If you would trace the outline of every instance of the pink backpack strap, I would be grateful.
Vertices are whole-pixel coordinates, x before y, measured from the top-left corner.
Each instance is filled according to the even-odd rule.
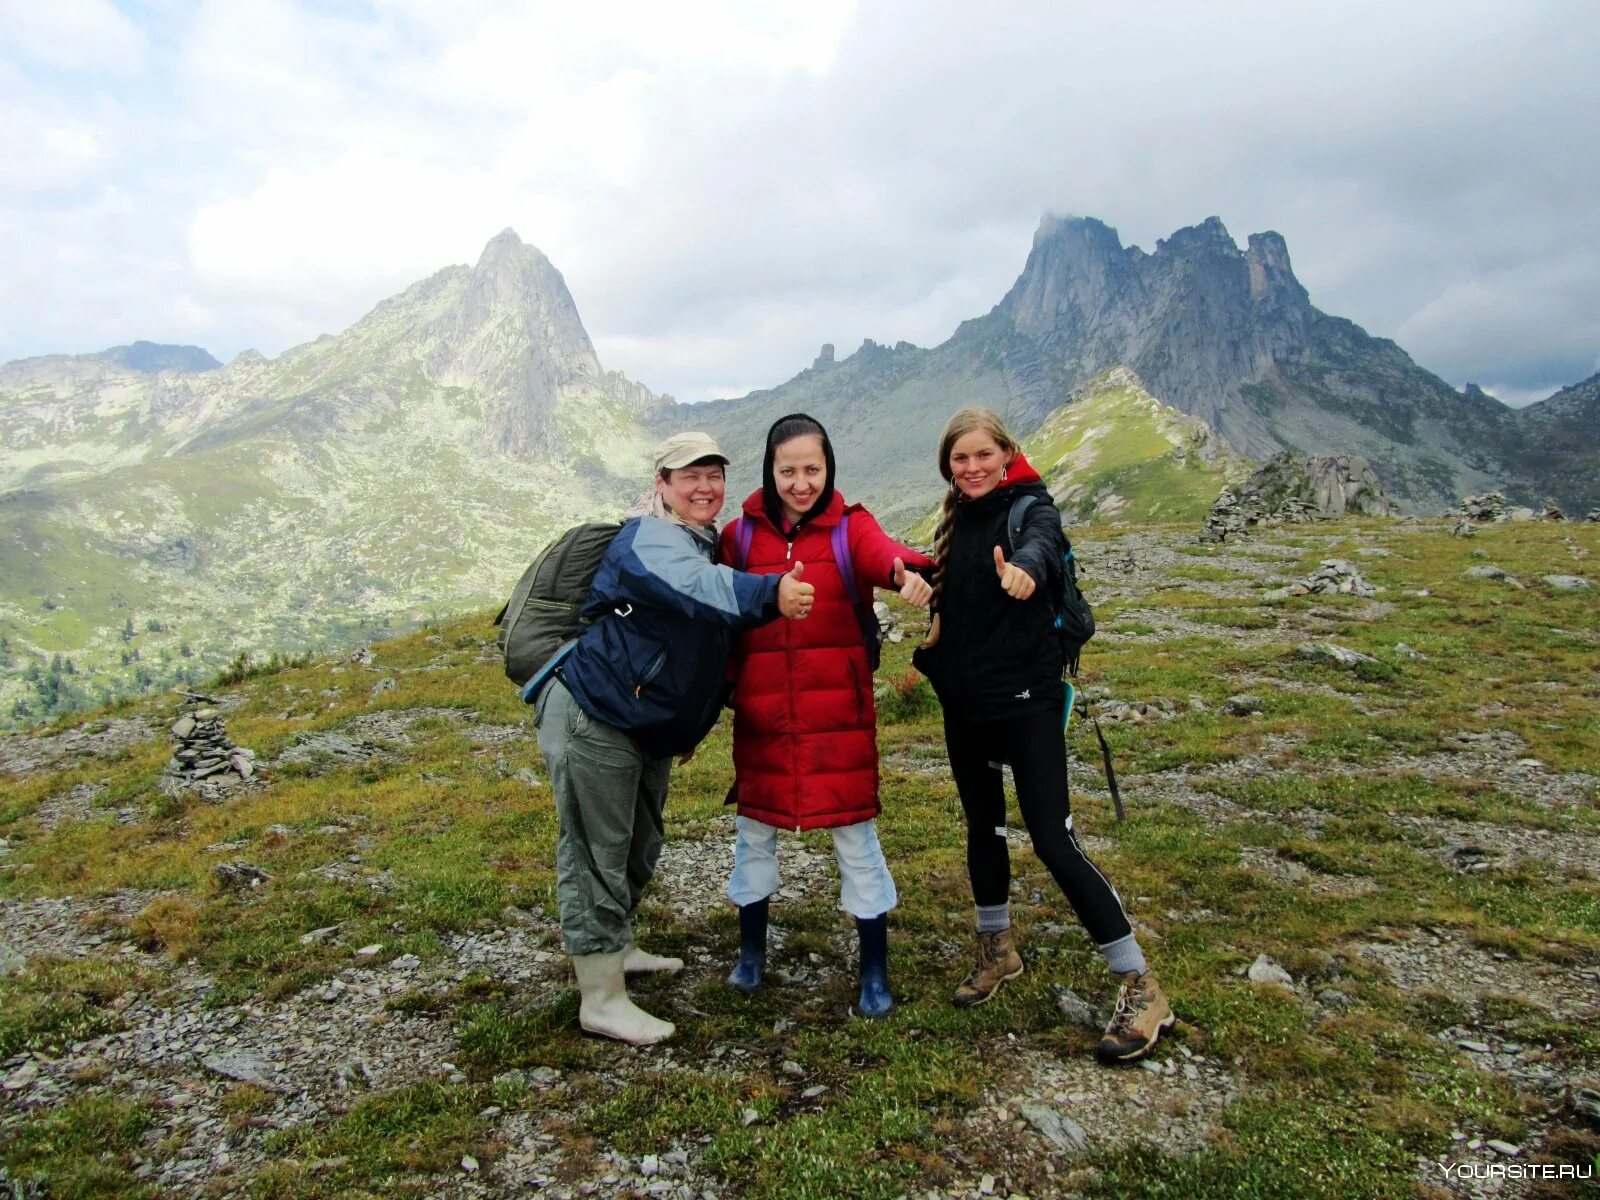
[[[839,572],[847,595],[853,605],[859,605],[863,602],[857,586],[848,539],[849,515],[847,511],[838,524],[834,526],[831,535],[832,550],[836,566]]]
[[[742,572],[747,569],[754,530],[753,523],[747,517],[741,516],[734,520],[734,561],[732,565]]]

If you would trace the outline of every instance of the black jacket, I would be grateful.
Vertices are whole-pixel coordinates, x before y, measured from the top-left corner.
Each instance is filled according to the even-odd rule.
[[[1052,598],[1059,587],[1062,541],[1060,516],[1045,486],[1030,469],[1022,479],[1004,484],[979,499],[958,503],[947,560],[942,566],[943,584],[939,606],[941,634],[937,645],[917,649],[913,663],[931,682],[946,712],[967,721],[1000,719],[1044,706],[1060,708],[1064,700],[1062,681],[1064,663]],[[1001,589],[993,557],[996,546],[1036,581],[1036,591],[1025,601],[1014,600]],[[1009,546],[1007,524],[1012,502],[1023,494],[1039,498],[1027,508],[1017,546]]]

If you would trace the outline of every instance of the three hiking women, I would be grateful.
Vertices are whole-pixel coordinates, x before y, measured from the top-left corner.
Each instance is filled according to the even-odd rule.
[[[887,975],[887,917],[898,897],[876,833],[880,806],[872,656],[877,624],[870,607],[873,587],[893,588],[912,603],[926,604],[932,589],[915,571],[930,561],[886,536],[870,513],[836,492],[834,451],[823,427],[808,415],[796,414],[779,419],[767,433],[762,486],[745,499],[741,516],[721,534],[721,560],[764,579],[799,571],[815,589],[815,606],[805,622],[780,622],[741,632],[731,660],[735,781],[731,796],[737,802],[735,860],[726,893],[739,908],[740,953],[727,982],[747,994],[760,986],[765,966],[770,898],[779,886],[778,831],[830,829],[841,876],[841,904],[856,920],[860,952],[858,1012],[867,1017],[887,1016],[894,1006]]]
[[[976,963],[953,996],[958,1007],[982,1004],[1025,970],[1011,931],[1009,900],[1010,871],[1001,763],[1012,767],[1018,806],[1033,846],[1121,985],[1113,1016],[1098,1049],[1106,1060],[1131,1060],[1145,1055],[1175,1019],[1111,883],[1086,856],[1073,829],[1066,775],[1064,653],[1055,626],[1064,548],[1059,515],[1048,491],[999,417],[985,409],[965,409],[953,416],[940,439],[937,468],[949,485],[935,536],[935,580],[931,634],[912,659],[941,699],[949,762],[966,820],[968,870],[976,908]],[[1024,496],[1033,498],[1021,514],[1020,528],[1010,519],[1013,505]]]
[[[714,521],[724,504],[726,457],[706,433],[682,433],[668,439],[657,451],[652,514],[626,522],[605,551],[582,614],[590,622],[536,694],[538,738],[550,775],[558,819],[557,890],[564,944],[572,958],[581,996],[579,1020],[583,1030],[635,1044],[657,1043],[673,1034],[674,1026],[639,1009],[627,996],[626,974],[682,970],[682,960],[645,953],[634,941],[631,921],[660,856],[670,760],[693,749],[717,720],[725,692],[725,668],[733,634],[784,617],[799,621],[811,614],[815,589],[795,571],[748,575],[714,563]]]

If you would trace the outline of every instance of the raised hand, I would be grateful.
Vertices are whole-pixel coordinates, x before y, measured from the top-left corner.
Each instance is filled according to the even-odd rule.
[[[1005,592],[1014,599],[1026,600],[1035,592],[1036,584],[1033,578],[1013,563],[1006,562],[1002,549],[997,545],[994,549],[994,561],[1000,585]]]
[[[906,570],[902,558],[896,557],[893,561],[893,570],[892,579],[902,599],[918,607],[926,609],[931,601],[932,588],[918,573]]]
[[[793,568],[780,579],[778,598],[780,613],[788,619],[803,619],[808,616],[814,601],[814,585],[802,581],[804,563],[796,562]]]

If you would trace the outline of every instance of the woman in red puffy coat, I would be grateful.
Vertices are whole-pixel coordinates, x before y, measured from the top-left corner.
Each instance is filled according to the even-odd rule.
[[[728,982],[748,994],[759,986],[765,962],[769,898],[778,885],[777,830],[831,829],[841,875],[841,904],[857,921],[861,952],[859,1012],[882,1017],[894,1009],[887,979],[886,919],[898,899],[874,827],[880,806],[873,678],[865,640],[873,587],[892,588],[913,603],[926,605],[932,589],[912,568],[925,568],[931,560],[889,538],[865,508],[847,504],[834,488],[835,460],[825,429],[813,418],[798,413],[778,420],[768,432],[761,488],[745,500],[742,516],[722,531],[720,560],[759,575],[794,572],[816,588],[814,607],[804,621],[782,622],[742,634],[729,664],[733,687],[736,824],[735,864],[727,894],[740,908],[741,950]]]

